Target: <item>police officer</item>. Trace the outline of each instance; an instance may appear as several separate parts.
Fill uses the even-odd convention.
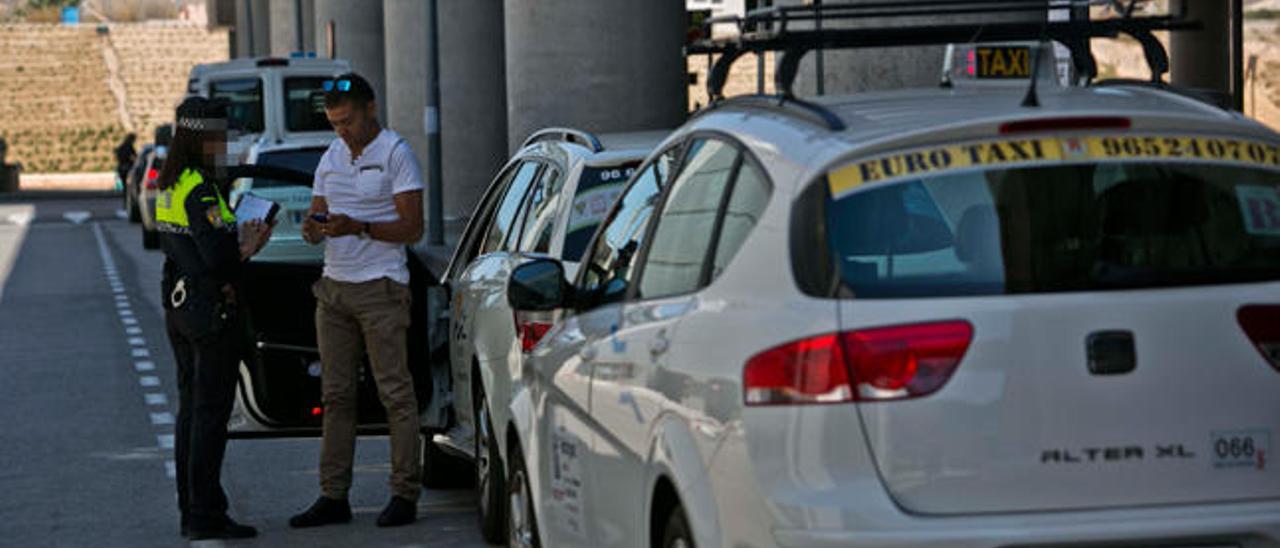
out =
[[[223,160],[226,153],[226,110],[223,104],[197,97],[187,99],[178,107],[176,132],[159,183],[161,191],[156,204],[156,218],[165,257],[162,287],[167,329],[177,365],[179,410],[175,434],[175,465],[182,534],[192,539],[245,538],[256,536],[255,528],[237,523],[227,515],[228,503],[219,478],[227,440],[227,423],[231,410],[245,330],[236,306],[242,263],[259,250],[270,237],[271,227],[260,222],[247,222],[239,228],[225,200],[229,179]]]

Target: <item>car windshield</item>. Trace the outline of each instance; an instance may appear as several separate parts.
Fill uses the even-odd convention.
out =
[[[1036,166],[948,173],[870,187],[837,197],[827,194],[825,228],[842,287],[855,298],[880,298],[1015,294],[1280,280],[1280,175],[1273,169],[1212,163],[1124,162],[1071,165]]]
[[[216,81],[211,84],[211,98],[222,99],[227,102],[229,124],[237,129],[252,133],[258,133],[264,131],[263,88],[262,80],[256,77],[230,80]]]
[[[331,131],[331,126],[324,113],[322,85],[327,78],[321,77],[295,77],[284,79],[284,112],[287,131],[293,132],[316,131]]]
[[[572,204],[562,255],[563,260],[572,261],[580,260],[592,236],[614,202],[624,189],[626,182],[631,176],[639,164],[638,160],[613,166],[587,166],[583,168]]]
[[[309,174],[314,174],[316,167],[326,148],[322,147],[266,152],[260,154],[256,162],[257,165],[283,168]],[[256,189],[286,186],[299,186],[297,182],[258,177],[253,179],[252,187]]]

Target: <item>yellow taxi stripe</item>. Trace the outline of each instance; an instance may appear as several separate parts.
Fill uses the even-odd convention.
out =
[[[829,191],[837,198],[864,184],[885,182],[904,178],[930,176],[949,171],[988,166],[1010,167],[1018,165],[1066,162],[1144,159],[1204,160],[1271,167],[1280,166],[1280,145],[1257,141],[1229,138],[1190,136],[1113,135],[990,140],[920,149],[878,156],[849,163],[828,172]]]

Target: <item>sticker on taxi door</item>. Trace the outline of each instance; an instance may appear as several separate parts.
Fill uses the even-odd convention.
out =
[[[1256,430],[1216,431],[1211,433],[1211,445],[1212,465],[1218,469],[1252,468],[1264,471],[1269,452],[1270,431],[1258,429]]]

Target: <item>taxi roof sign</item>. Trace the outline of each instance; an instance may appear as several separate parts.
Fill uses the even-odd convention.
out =
[[[989,43],[949,44],[945,53],[942,81],[944,85],[1007,85],[1013,83],[1024,86],[1033,75],[1045,83],[1058,83],[1056,77],[1057,72],[1053,44],[1048,42],[1002,42]],[[1040,65],[1038,69],[1033,66],[1038,60]]]

